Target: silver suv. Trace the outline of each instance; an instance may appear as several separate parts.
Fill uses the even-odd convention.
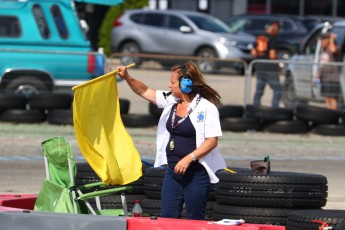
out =
[[[191,11],[173,10],[153,10],[141,9],[139,10],[128,10],[115,21],[111,37],[111,42],[112,52],[139,54],[143,53],[150,54],[191,56],[226,59],[242,59],[246,61],[251,61],[250,50],[254,44],[255,37],[249,34],[243,33],[232,34],[226,25],[221,21],[212,16],[205,14]],[[209,60],[199,60],[197,62],[202,72],[215,72],[223,65],[229,66],[229,63],[222,63]],[[126,65],[130,63],[135,62],[138,67],[143,60],[140,55],[134,56],[128,55],[121,58],[122,63]],[[163,66],[166,64],[160,60]]]

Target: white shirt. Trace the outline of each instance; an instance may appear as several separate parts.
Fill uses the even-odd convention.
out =
[[[220,123],[218,110],[214,104],[204,98],[201,99],[196,107],[196,103],[197,95],[190,104],[188,109],[193,109],[193,112],[189,115],[192,123],[196,131],[196,146],[199,147],[204,142],[206,138],[223,136]],[[166,128],[166,123],[173,105],[178,102],[178,99],[172,96],[165,97],[162,91],[156,90],[156,103],[159,108],[164,108],[157,127],[157,152],[154,166],[158,167],[167,163],[166,151],[165,150],[169,140],[170,134]],[[205,167],[210,178],[210,183],[217,183],[219,180],[215,173],[217,170],[226,168],[226,164],[224,159],[216,147],[206,155],[198,159],[199,163]]]

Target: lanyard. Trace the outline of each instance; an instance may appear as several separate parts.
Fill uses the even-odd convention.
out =
[[[174,108],[171,121],[172,133],[171,138],[169,144],[170,150],[173,151],[174,149],[174,134],[176,127],[182,123],[193,111],[193,109],[191,108],[186,115],[175,124],[175,120],[177,107],[177,102],[174,106]],[[198,95],[196,100],[196,104],[194,108],[194,110],[200,101],[202,96]]]

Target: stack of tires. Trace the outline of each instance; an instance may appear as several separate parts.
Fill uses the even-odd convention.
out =
[[[317,134],[333,136],[345,136],[345,113],[316,106],[310,106],[303,104],[297,104],[294,109],[280,108],[274,108],[266,106],[247,105],[244,107],[237,105],[222,105],[219,110],[222,128],[225,131],[241,132],[250,131],[262,131],[266,132],[292,134],[305,133],[311,131]]]
[[[0,93],[0,121],[16,123],[41,123],[46,121],[50,124],[59,125],[73,125],[73,115],[72,106],[73,98],[72,94],[66,93],[62,93],[42,92],[37,94],[31,94],[27,96],[23,94],[5,93]],[[152,124],[153,120],[151,116],[148,118],[147,116],[141,117],[128,115],[130,104],[130,100],[119,98],[120,109],[120,113],[126,126],[131,127],[136,127],[139,123],[146,126]]]
[[[258,130],[259,126],[259,125],[258,121],[254,118],[252,118],[244,116],[244,110],[243,106],[237,105],[222,105],[219,109],[220,120],[222,129],[224,131],[240,132],[244,132],[254,130]]]
[[[261,131],[277,133],[299,133],[308,132],[309,128],[306,122],[296,119],[294,115],[294,111],[292,109],[280,108],[275,108],[264,106],[247,105],[243,108],[242,106],[232,105],[224,105],[219,108],[219,110],[222,128],[225,131],[243,132],[248,131]]]
[[[75,181],[76,186],[83,185],[101,181],[101,180],[87,162],[76,162],[77,171]],[[142,200],[146,198],[144,194],[144,188],[143,179],[141,176],[138,180],[128,184],[125,186],[131,186],[133,190],[122,192],[125,194],[127,205],[128,211],[130,212],[134,205],[136,199]],[[123,208],[120,194],[116,195],[112,195],[102,196],[100,198],[101,209],[119,209]],[[94,209],[97,210],[96,202],[95,199],[90,199],[89,202]],[[123,186],[106,186],[102,189],[108,189],[121,187]],[[95,191],[92,189],[86,192]],[[97,188],[99,190],[103,188]],[[143,164],[143,169],[145,166]]]
[[[314,106],[301,105],[297,105],[295,112],[297,118],[307,123],[312,131],[317,134],[323,135],[336,136],[345,136],[345,114],[338,111]]]
[[[72,95],[63,93],[46,93],[32,94],[27,97],[21,94],[6,93],[2,93],[0,96],[0,121],[10,122],[17,123],[38,123],[43,122],[47,120],[49,123],[53,123],[72,124],[72,112],[71,108],[72,100]]]
[[[249,169],[241,168],[237,168],[233,170],[238,173],[230,173],[224,170],[217,171],[217,175],[220,180],[215,189],[216,204],[214,208],[213,218],[216,220],[227,219],[243,219],[248,223],[286,225],[288,213],[296,210],[307,209],[319,209],[325,205],[327,200],[327,178],[321,175],[289,172],[271,172],[265,175],[255,175]]]

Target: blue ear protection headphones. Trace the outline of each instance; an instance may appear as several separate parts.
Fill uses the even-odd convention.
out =
[[[191,92],[192,91],[192,87],[193,83],[191,78],[187,75],[186,71],[186,67],[185,65],[181,67],[182,77],[180,79],[180,89],[183,93],[187,93],[186,94]]]

